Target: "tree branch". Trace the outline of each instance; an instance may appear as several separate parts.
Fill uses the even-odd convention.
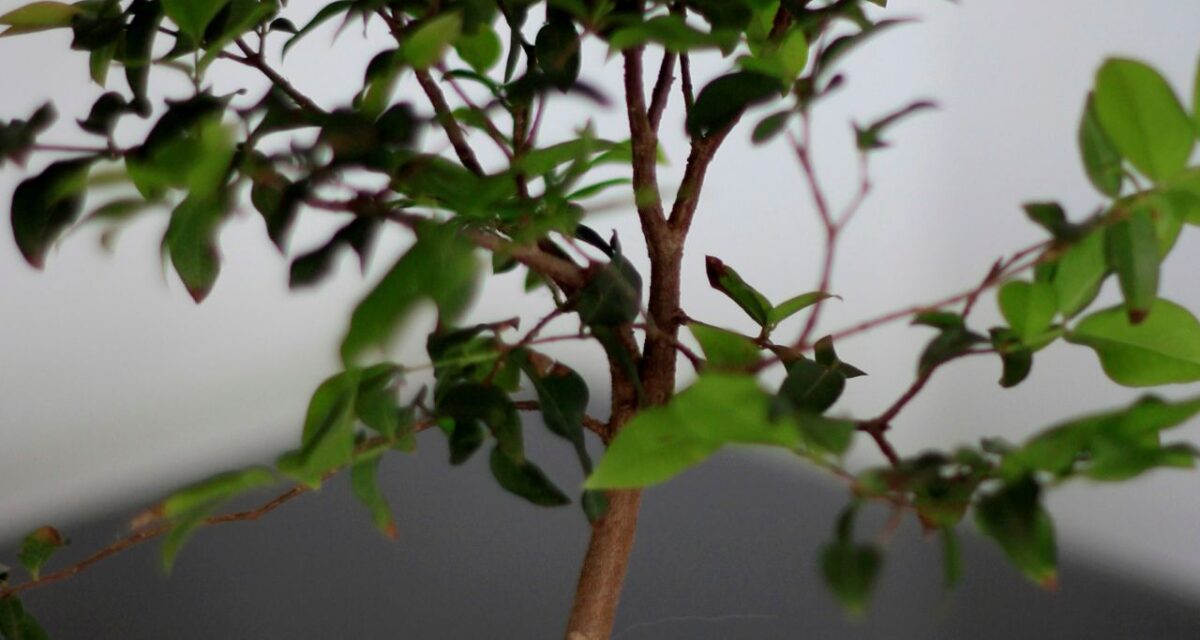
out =
[[[234,41],[236,46],[242,51],[244,57],[226,56],[227,58],[257,69],[277,87],[291,98],[301,108],[314,114],[324,115],[325,111],[318,106],[315,102],[297,89],[286,79],[271,67],[260,52],[253,50],[243,39],[239,38]]]
[[[463,131],[454,117],[441,89],[426,70],[414,70],[415,75],[435,112],[435,116],[442,127],[461,162],[471,172],[478,176],[484,176],[485,172],[477,159],[473,150],[467,142]]]
[[[671,88],[673,83],[676,54],[669,51],[664,51],[663,58],[659,70],[655,85],[652,91],[650,105],[648,109],[648,119],[651,127],[656,133],[659,129],[660,122],[668,102]]]

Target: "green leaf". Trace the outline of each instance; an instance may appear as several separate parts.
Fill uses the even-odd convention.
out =
[[[1080,122],[1077,136],[1079,148],[1085,170],[1090,181],[1100,192],[1113,198],[1120,197],[1124,178],[1121,155],[1101,125],[1096,113],[1094,93],[1089,93]]]
[[[1101,125],[1121,154],[1145,175],[1156,182],[1170,178],[1182,171],[1190,157],[1196,135],[1192,122],[1166,80],[1152,67],[1134,60],[1115,58],[1106,61],[1096,74],[1095,97],[1096,115]]]
[[[1076,243],[1069,247],[1059,260],[1052,281],[1058,308],[1064,317],[1071,318],[1088,306],[1097,296],[1104,280],[1110,273],[1105,252],[1105,230],[1099,229],[1092,232]]]
[[[572,21],[561,19],[551,19],[538,32],[535,39],[535,58],[538,66],[548,82],[561,90],[569,89],[575,82],[579,74],[581,62],[581,39]]]
[[[66,545],[70,542],[52,526],[43,526],[28,534],[23,540],[17,557],[21,563],[30,573],[33,580],[37,580],[40,575],[40,569],[51,556],[59,549]]]
[[[734,332],[701,323],[693,322],[687,325],[700,345],[709,366],[726,369],[746,369],[758,361],[760,349],[750,338]]]
[[[119,117],[132,110],[122,95],[114,92],[106,92],[93,105],[86,119],[78,121],[81,128],[87,132],[106,137],[110,137]]]
[[[56,111],[51,103],[46,103],[37,109],[27,120],[15,119],[6,123],[0,121],[0,167],[9,160],[22,164],[39,134],[51,125],[56,118]]]
[[[426,69],[440,61],[445,54],[446,49],[458,39],[462,30],[462,15],[457,12],[447,12],[436,16],[420,24],[402,40],[401,51],[403,56],[413,68],[420,70]]]
[[[1024,344],[1015,334],[1012,330],[1005,328],[993,328],[991,332],[993,346],[1001,357],[1003,369],[1000,384],[1003,388],[1010,388],[1025,380],[1031,370],[1033,362],[1033,350]]]
[[[777,397],[780,409],[786,408],[796,412],[821,414],[834,404],[844,390],[846,378],[836,366],[823,365],[804,357],[799,357],[787,366],[787,375],[780,388]]]
[[[1200,381],[1200,324],[1190,311],[1170,301],[1159,299],[1152,307],[1144,322],[1135,325],[1130,322],[1123,307],[1114,307],[1099,311],[1084,318],[1067,336],[1068,341],[1087,346],[1095,350],[1108,377],[1120,384],[1134,387]]]
[[[650,408],[639,413],[618,433],[584,487],[592,489],[641,487],[665,481],[705,459],[724,444],[765,444],[791,448],[800,444],[800,432],[789,420],[773,422],[768,415],[769,396],[759,387],[752,376],[712,372],[705,372],[695,383],[675,396],[667,405]]]
[[[502,488],[538,506],[551,507],[569,504],[571,500],[553,484],[540,468],[527,460],[515,461],[497,446],[492,451],[489,461],[492,473]]]
[[[1145,209],[1135,209],[1125,218],[1110,225],[1105,234],[1107,265],[1117,273],[1130,321],[1134,324],[1142,322],[1157,298],[1159,279],[1159,242],[1154,222]]]
[[[438,415],[453,418],[457,424],[461,422],[481,422],[486,425],[504,453],[518,463],[523,460],[523,445],[522,426],[516,407],[506,393],[500,388],[473,381],[467,381],[455,384],[446,390],[438,399],[436,410]]]
[[[795,296],[771,308],[768,314],[768,325],[772,328],[800,311],[826,299],[837,296],[821,291],[815,291]]]
[[[548,429],[557,435],[566,439],[572,444],[585,474],[592,471],[592,462],[585,445],[583,421],[589,399],[589,391],[585,380],[576,372],[558,363],[543,375],[537,369],[527,355],[523,353],[520,363],[521,368],[534,386],[543,418]]]
[[[12,27],[7,33],[20,34],[50,29],[71,26],[71,18],[82,11],[80,7],[60,2],[46,1],[39,1],[30,3],[0,15],[0,24]]]
[[[740,71],[721,76],[713,80],[703,88],[697,96],[694,104],[687,116],[686,127],[689,134],[693,137],[704,137],[724,129],[736,121],[747,107],[767,101],[780,94],[781,86],[779,79],[769,75],[748,71]]]
[[[1028,342],[1044,333],[1049,329],[1058,310],[1054,287],[1049,284],[1041,282],[1026,282],[1013,280],[1008,282],[999,289],[997,296],[1001,312],[1016,336],[1024,342]]]
[[[618,250],[606,266],[595,271],[575,297],[573,302],[575,310],[584,324],[590,326],[616,326],[632,322],[641,311],[642,281],[640,275],[629,261],[622,256]]]
[[[374,238],[379,228],[380,219],[367,217],[357,217],[333,234],[327,243],[294,259],[289,269],[289,288],[294,289],[314,285],[327,276],[340,249],[344,246],[353,249],[358,256],[360,267],[365,271],[366,265]]]
[[[1027,476],[1007,484],[995,493],[985,497],[976,506],[975,519],[980,531],[995,540],[1014,564],[1029,578],[1046,588],[1054,588],[1057,584],[1057,555],[1052,520],[1040,503],[1041,488],[1031,477]]]
[[[20,600],[15,596],[0,598],[0,636],[6,640],[49,640],[49,636],[35,619],[24,608]]]
[[[706,271],[710,286],[726,295],[740,307],[757,323],[761,326],[766,326],[770,324],[771,311],[775,308],[762,294],[745,282],[737,272],[713,256],[706,256]]]
[[[836,539],[823,547],[820,552],[820,569],[827,585],[850,615],[858,616],[864,612],[882,565],[883,558],[880,549],[873,544],[853,542],[853,519],[857,510],[857,505],[852,505],[839,516]]]
[[[606,495],[603,491],[584,490],[581,496],[581,504],[587,518],[590,523],[594,524],[602,518],[607,513],[608,505],[608,499]]]
[[[174,210],[163,243],[170,256],[172,264],[193,300],[198,303],[205,299],[214,285],[220,270],[220,258],[216,243],[216,234],[221,219],[226,209],[226,203],[221,199],[198,197],[188,197]]]
[[[94,158],[83,158],[56,162],[50,165],[40,174],[24,181],[14,190],[11,211],[11,220],[14,238],[19,249],[27,262],[32,266],[40,269],[51,246],[57,239],[78,217],[82,210],[86,180]]]
[[[936,311],[918,314],[912,323],[937,327],[941,331],[926,346],[921,355],[918,364],[918,373],[922,374],[946,362],[961,356],[980,343],[988,341],[987,339],[967,329],[961,316],[946,312]]]
[[[793,111],[787,110],[774,113],[760,120],[753,130],[751,138],[755,144],[762,144],[772,139],[785,129],[789,119],[793,115]]]
[[[859,150],[864,152],[886,148],[890,144],[883,140],[883,135],[887,129],[904,119],[923,110],[937,109],[936,103],[926,100],[920,100],[912,103],[877,120],[865,126],[855,124],[856,144]]]
[[[497,64],[502,53],[502,44],[499,37],[491,27],[485,26],[475,33],[462,35],[454,44],[458,55],[478,73],[485,73]]]
[[[704,32],[689,25],[680,15],[660,15],[643,22],[633,24],[617,29],[608,39],[610,47],[615,50],[623,50],[653,42],[663,45],[664,49],[676,53],[685,53],[691,50],[714,47],[725,49],[736,44],[737,34],[731,31],[722,31]]]
[[[397,529],[389,506],[385,497],[378,486],[377,475],[379,464],[382,459],[381,455],[376,455],[354,463],[351,469],[350,476],[352,489],[355,495],[370,512],[375,527],[388,538],[395,539],[397,535]]]
[[[278,461],[280,471],[311,487],[319,487],[325,473],[349,463],[354,456],[354,429],[360,371],[352,369],[332,376],[324,381],[314,393],[307,410],[300,449],[284,454]]]
[[[345,13],[353,9],[358,0],[338,0],[324,5],[308,22],[285,43],[282,49],[282,55],[286,56],[289,50],[304,37],[324,23],[340,13]]]
[[[162,503],[161,512],[163,517],[170,519],[179,518],[192,511],[218,505],[244,492],[276,483],[275,475],[266,467],[252,467],[245,469],[220,473],[183,488],[175,492]]]
[[[203,37],[205,28],[230,0],[161,0],[164,13],[186,34],[196,41],[200,41]]]
[[[411,417],[398,407],[398,398],[399,386],[403,376],[403,370],[397,365],[390,363],[382,363],[362,370],[355,405],[355,412],[361,422],[368,427],[388,439],[396,439],[402,436],[401,430],[411,426]]]
[[[434,303],[443,322],[452,322],[472,299],[478,266],[472,246],[459,236],[453,227],[426,222],[417,228],[417,242],[396,263],[353,312],[349,329],[342,343],[341,352],[344,363],[352,363],[367,349],[384,345],[402,325],[419,301],[428,300]]]

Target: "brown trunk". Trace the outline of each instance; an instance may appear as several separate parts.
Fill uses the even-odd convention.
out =
[[[566,633],[567,640],[607,640],[610,636],[630,554],[633,546],[641,497],[640,489],[608,492],[609,504],[607,514],[594,525],[581,573]]]

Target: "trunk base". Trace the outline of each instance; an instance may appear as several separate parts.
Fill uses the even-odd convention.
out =
[[[641,490],[623,490],[608,492],[609,505],[606,515],[594,525],[581,573],[566,633],[566,640],[606,640],[610,637],[630,554],[633,546],[641,497]]]

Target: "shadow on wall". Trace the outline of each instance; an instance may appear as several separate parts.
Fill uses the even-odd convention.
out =
[[[380,483],[388,491],[401,528],[399,543],[379,536],[341,478],[259,521],[201,531],[185,549],[170,580],[157,569],[158,545],[148,544],[63,583],[28,594],[26,603],[56,640],[264,638],[444,638],[554,639],[563,629],[586,539],[586,523],[577,508],[541,511],[503,493],[486,475],[486,455],[459,469],[449,468],[437,436],[426,436],[421,454],[385,460]],[[941,588],[940,545],[923,541],[910,519],[891,543],[880,586],[866,619],[848,622],[819,581],[814,559],[846,497],[843,489],[738,453],[724,454],[646,495],[639,536],[614,636],[618,640],[856,638],[920,639],[1101,638],[1192,639],[1200,628],[1198,605],[1066,560],[1060,593],[1045,594],[1020,576],[987,541],[964,538],[965,577],[949,596]],[[70,532],[75,544],[56,561],[69,561],[111,541],[122,530],[123,520],[115,517]],[[860,535],[873,535],[883,519],[861,523]],[[533,454],[545,460],[547,443],[535,438]],[[571,470],[547,464],[548,472],[565,479]],[[15,557],[15,542],[8,540],[0,557]]]

